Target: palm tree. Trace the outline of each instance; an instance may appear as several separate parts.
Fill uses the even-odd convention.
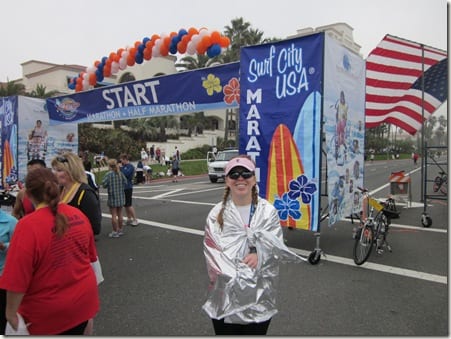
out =
[[[51,92],[46,92],[46,88],[45,86],[41,84],[37,84],[35,89],[31,91],[28,95],[32,97],[39,98],[48,98],[59,94],[59,92],[55,90],[49,91]]]
[[[6,84],[1,84],[0,82],[0,97],[12,96],[19,95],[24,95],[25,93],[25,87],[24,85],[20,83],[16,83],[15,81],[10,81],[8,80]]]
[[[226,63],[238,61],[240,57],[240,51],[241,47],[259,44],[259,43],[263,42],[263,32],[257,29],[251,28],[251,24],[249,22],[245,22],[243,18],[236,18],[231,21],[231,26],[225,26],[224,34],[230,39],[231,43],[229,48],[225,52],[222,57],[223,62]]]
[[[194,56],[186,56],[179,60],[182,62],[180,62],[175,64],[176,69],[177,68],[182,68],[182,70],[192,70],[211,66],[215,63],[217,63],[221,61],[220,55],[213,58],[210,58],[206,55],[201,54],[197,54]]]

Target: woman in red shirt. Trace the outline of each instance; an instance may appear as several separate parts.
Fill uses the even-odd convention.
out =
[[[97,256],[93,234],[89,220],[79,209],[60,202],[60,192],[57,179],[50,169],[36,169],[27,174],[25,186],[26,192],[36,206],[36,210],[20,219],[16,227],[9,249],[4,271],[0,281],[0,288],[7,290],[6,318],[14,330],[18,328],[18,313],[23,317],[31,335],[82,334],[89,319],[95,316],[99,309],[99,299],[96,278],[90,263],[97,261]]]

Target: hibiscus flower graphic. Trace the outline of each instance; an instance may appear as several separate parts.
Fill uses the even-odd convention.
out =
[[[235,77],[230,79],[228,84],[223,87],[224,98],[224,102],[228,104],[232,104],[235,100],[238,105],[240,102],[240,84],[237,78],[236,79]]]
[[[308,180],[307,176],[303,175],[299,175],[296,180],[291,180],[289,184],[289,188],[290,190],[288,194],[291,199],[296,199],[300,196],[304,204],[309,204],[312,198],[312,196],[317,190],[316,184]]]
[[[299,201],[290,199],[288,193],[284,193],[280,199],[278,196],[275,200],[274,205],[278,212],[280,220],[285,221],[290,217],[295,220],[299,220],[301,218],[300,205]]]
[[[222,89],[220,82],[220,79],[212,74],[208,74],[207,79],[203,80],[202,85],[206,90],[208,95],[211,96],[215,93],[214,92],[220,93]]]

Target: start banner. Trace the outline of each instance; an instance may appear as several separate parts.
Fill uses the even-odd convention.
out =
[[[70,122],[84,123],[88,122],[93,123],[98,122],[179,114],[197,112],[211,109],[230,108],[239,107],[239,62],[219,66],[204,68],[197,70],[184,72],[111,86],[98,88],[88,91],[47,99],[47,106],[51,125],[55,125]]]

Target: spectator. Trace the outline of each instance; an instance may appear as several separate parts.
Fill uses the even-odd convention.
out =
[[[107,189],[108,197],[107,202],[112,218],[111,220],[112,224],[112,231],[108,236],[112,238],[117,238],[123,235],[123,216],[122,209],[125,204],[126,199],[125,192],[125,188],[127,184],[127,179],[120,170],[117,161],[113,159],[108,160],[109,170],[104,177],[102,181],[102,186]]]
[[[146,183],[150,183],[152,179],[152,175],[153,171],[151,167],[149,165],[145,165],[143,168],[145,175],[145,177]]]
[[[51,162],[52,168],[61,187],[61,201],[79,209],[87,216],[91,224],[94,236],[100,234],[101,228],[101,221],[102,219],[100,201],[96,192],[88,183],[88,179],[81,160],[77,155],[71,152],[67,152],[55,157]]]
[[[139,184],[144,182],[144,166],[141,160],[139,160],[136,167],[136,183]]]
[[[180,164],[181,160],[181,155],[179,149],[178,150],[177,146],[175,146],[175,151],[174,155]]]
[[[7,290],[7,299],[6,318],[15,331],[18,327],[18,313],[23,317],[30,335],[66,335],[83,334],[89,319],[93,318],[99,310],[99,298],[96,277],[91,264],[97,261],[97,255],[94,239],[89,220],[79,209],[60,202],[60,192],[57,179],[50,169],[38,168],[27,174],[26,181],[27,193],[38,208],[18,222],[9,248],[5,266],[0,284],[0,288]]]
[[[142,148],[141,151],[141,161],[145,164],[149,163],[148,162],[148,154],[144,148]]]
[[[413,155],[413,160],[415,167],[417,164],[417,162],[419,157],[418,153],[414,152]]]
[[[155,160],[155,145],[152,145],[149,150],[149,155],[152,162]]]
[[[21,218],[25,215],[34,211],[34,206],[28,196],[27,196],[25,188],[21,188],[17,194],[15,203],[11,214],[17,219]],[[39,168],[46,168],[46,163],[41,159],[31,159],[27,164],[27,173],[34,169]]]
[[[155,153],[155,157],[156,163],[160,163],[161,151],[159,147],[157,147]]]
[[[84,160],[83,163],[86,175],[87,175],[87,179],[88,183],[91,187],[96,193],[98,196],[99,194],[99,186],[97,185],[95,176],[92,172],[91,170],[92,170],[91,162],[88,160]]]
[[[176,156],[174,154],[171,166],[171,170],[172,172],[173,178],[172,182],[177,182],[177,176],[179,172],[179,161]]]
[[[13,233],[17,223],[17,219],[0,209],[0,277],[3,271],[6,257],[11,239]],[[0,288],[0,334],[3,335],[5,334],[6,320],[5,309],[6,311],[6,290]]]
[[[134,208],[132,204],[133,188],[133,179],[135,172],[134,166],[130,163],[128,155],[122,153],[121,157],[121,162],[122,166],[120,168],[121,171],[127,179],[127,184],[125,188],[125,205],[124,205],[127,218],[127,224],[135,227],[139,225],[139,223],[136,217]]]

